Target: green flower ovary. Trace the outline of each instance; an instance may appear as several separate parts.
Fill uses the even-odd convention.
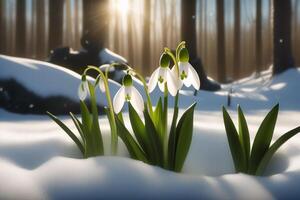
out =
[[[165,68],[169,67],[170,63],[170,57],[167,53],[163,53],[160,58],[160,66],[164,68]]]
[[[189,54],[187,49],[186,48],[182,48],[179,53],[179,61],[182,62],[189,62]]]
[[[131,75],[127,74],[123,77],[123,85],[126,86],[132,86],[133,83]]]

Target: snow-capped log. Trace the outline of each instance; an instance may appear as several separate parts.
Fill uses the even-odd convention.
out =
[[[12,112],[25,113],[43,114],[48,111],[58,114],[66,114],[70,112],[78,113],[79,109],[79,99],[77,95],[77,90],[81,80],[81,76],[78,74],[62,67],[50,63],[28,59],[0,55],[0,106]],[[97,90],[98,107],[102,107],[106,105],[106,99],[104,94]],[[119,84],[111,80],[109,84],[112,93],[114,94],[119,88]]]

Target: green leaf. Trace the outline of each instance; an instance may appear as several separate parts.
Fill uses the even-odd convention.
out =
[[[46,112],[48,116],[62,128],[69,136],[75,143],[78,147],[84,156],[84,148],[80,141],[72,131],[63,123],[55,116],[50,113],[51,112]]]
[[[146,163],[148,163],[148,161],[145,154],[138,144],[131,135],[130,133],[125,126],[117,116],[116,114],[115,116],[117,128],[117,132],[126,146],[131,158],[138,160],[140,160]]]
[[[246,168],[244,155],[243,152],[242,146],[239,139],[239,136],[236,129],[234,124],[225,107],[224,106],[222,107],[223,113],[223,118],[226,131],[226,133],[230,149],[234,164],[236,172],[244,172]]]
[[[240,143],[241,143],[244,154],[246,164],[245,162],[245,164],[246,168],[248,167],[248,165],[250,157],[250,139],[249,132],[246,120],[243,112],[240,106],[238,106],[238,117],[239,135]],[[247,168],[246,170],[245,168],[245,172],[248,170]]]
[[[162,101],[161,97],[160,97],[154,112],[153,122],[154,122],[156,129],[159,133],[160,137],[162,137],[163,133],[162,134],[163,130],[163,116]]]
[[[178,172],[180,172],[182,168],[189,150],[192,139],[193,131],[193,125],[194,109],[196,105],[196,103],[195,103],[189,107],[184,113],[180,119],[177,126],[176,131],[176,144],[175,161],[175,165],[174,170]]]
[[[85,143],[85,135],[83,131],[83,128],[81,123],[72,112],[68,113],[70,114],[71,118],[77,129],[80,134],[80,135],[82,139],[84,145]]]
[[[168,145],[168,167],[170,170],[174,170],[175,166],[175,161],[176,143],[176,127],[178,115],[178,107],[175,107],[174,110],[172,122],[169,136]]]
[[[148,137],[146,129],[144,124],[140,118],[140,117],[133,107],[132,107],[131,103],[128,104],[129,108],[129,116],[132,129],[138,142],[148,157],[153,157],[153,150],[151,146],[150,141]],[[153,159],[154,158],[150,159],[153,160]]]
[[[82,119],[83,131],[85,132],[89,132],[91,127],[92,122],[91,120],[91,116],[89,111],[86,105],[83,101],[80,101],[81,115]]]
[[[150,143],[152,147],[151,149],[155,150],[154,151],[154,156],[152,156],[156,159],[152,161],[153,163],[163,167],[164,163],[164,157],[163,144],[161,140],[161,138],[155,127],[155,126],[149,114],[147,109],[145,109],[144,112],[145,124],[145,128],[147,132],[148,136],[150,140]]]
[[[254,174],[256,171],[258,166],[268,149],[273,136],[273,134],[277,118],[279,108],[279,104],[275,105],[272,109],[267,115],[260,126],[254,140],[253,144],[250,158],[249,171],[250,174]]]
[[[100,128],[98,118],[98,111],[95,94],[95,90],[93,85],[89,83],[90,97],[91,95],[90,101],[91,99],[92,120],[91,133],[92,135],[93,141],[93,151],[91,156],[103,155],[104,153],[103,142]]]
[[[262,175],[263,172],[266,167],[274,154],[285,142],[295,135],[300,132],[300,126],[297,127],[289,131],[283,135],[279,138],[277,140],[268,150],[264,155],[261,161],[258,166],[257,171],[256,169],[255,175]]]

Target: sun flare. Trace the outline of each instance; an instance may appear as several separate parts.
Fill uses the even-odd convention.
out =
[[[128,13],[129,7],[129,1],[127,0],[114,0],[113,3],[114,10],[124,15]]]

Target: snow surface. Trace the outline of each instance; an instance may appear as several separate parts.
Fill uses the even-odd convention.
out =
[[[257,129],[263,118],[275,103],[280,102],[280,111],[274,136],[275,140],[284,133],[300,124],[300,95],[299,91],[300,69],[292,69],[271,79],[271,70],[264,71],[259,79],[252,76],[229,85],[223,85],[223,90],[218,92],[210,92],[200,91],[196,96],[192,96],[193,91],[181,91],[180,102],[180,113],[195,100],[198,104],[195,112],[193,141],[182,174],[175,173],[128,158],[128,154],[123,143],[119,141],[119,152],[117,157],[108,156],[82,159],[79,150],[67,135],[53,122],[46,116],[12,114],[0,109],[0,199],[95,199],[100,198],[111,199],[115,198],[130,199],[162,199],[167,198],[182,199],[282,199],[297,198],[300,194],[299,188],[300,180],[300,135],[297,135],[280,148],[271,161],[265,173],[266,177],[256,177],[243,174],[235,174],[222,119],[221,106],[227,104],[227,97],[228,91],[232,86],[232,106],[228,109],[236,122],[237,116],[235,109],[238,102],[244,109],[249,126],[252,141]],[[23,84],[31,87],[42,95],[61,93],[77,98],[77,89],[80,77],[70,71],[60,70],[54,65],[37,61],[0,56],[1,69],[0,78],[9,76],[16,77]],[[104,137],[105,151],[109,151],[110,138],[108,121],[104,118],[100,118],[100,123]],[[38,77],[31,74],[39,70],[45,70],[48,76]],[[155,101],[163,94],[157,89],[151,95]],[[67,116],[62,120],[75,130],[74,124]],[[142,92],[141,85],[135,80],[135,86]],[[17,67],[21,65],[28,68],[22,70]],[[8,64],[3,71],[3,63]],[[13,73],[14,69],[23,73]],[[41,81],[39,85],[31,84]],[[129,121],[126,114],[124,120]],[[115,84],[115,90],[119,87]]]
[[[13,78],[25,87],[36,94],[42,97],[48,97],[56,95],[67,97],[73,100],[78,101],[78,89],[81,79],[80,75],[70,70],[51,63],[29,59],[23,58],[19,58],[8,56],[0,55],[0,79],[6,79]],[[120,86],[116,81],[110,81],[109,83],[112,93],[116,93]],[[101,95],[99,90],[97,90],[98,100],[99,105],[106,105],[106,99],[103,95]],[[91,78],[90,81],[94,81]]]

